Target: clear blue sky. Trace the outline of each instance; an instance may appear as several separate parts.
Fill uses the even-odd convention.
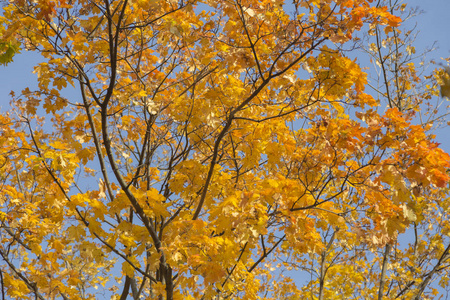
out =
[[[406,0],[403,2],[407,3],[411,6],[419,7],[422,12],[417,18],[415,18],[419,32],[416,42],[416,46],[424,48],[433,44],[434,41],[438,47],[434,52],[430,53],[429,58],[433,58],[438,62],[442,61],[441,58],[448,57],[450,56],[450,0]],[[441,147],[448,153],[450,153],[450,127],[435,132],[437,142],[441,143]],[[450,121],[450,116],[446,118]]]
[[[417,41],[418,45],[431,45],[434,41],[438,41],[439,48],[433,56],[437,58],[450,56],[450,0],[403,0],[412,7],[418,7],[424,12],[416,18],[418,24],[418,28],[420,32]]]

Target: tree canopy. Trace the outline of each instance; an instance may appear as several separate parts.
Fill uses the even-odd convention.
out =
[[[448,72],[443,68],[428,74],[420,72],[422,65],[415,53],[413,34],[401,22],[415,13],[397,1],[345,0],[124,0],[5,0],[0,21],[0,64],[8,64],[19,50],[39,52],[44,60],[34,67],[39,87],[12,93],[11,108],[0,115],[0,273],[1,295],[19,299],[430,299],[449,289],[450,237],[448,185],[450,156],[440,149],[430,129],[444,124],[444,113],[440,106],[448,95]],[[409,243],[402,243],[400,236],[407,236]]]

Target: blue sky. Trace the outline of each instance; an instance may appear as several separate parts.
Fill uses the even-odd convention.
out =
[[[432,58],[436,60],[436,62],[442,62],[441,58],[450,57],[450,0],[410,0],[405,2],[414,7],[415,6],[419,7],[422,12],[415,20],[417,22],[419,33],[416,41],[416,45],[418,52],[423,48],[431,46],[435,41],[438,48],[427,57]],[[441,147],[448,153],[450,153],[450,128],[445,128],[435,132],[437,142],[441,143]],[[448,117],[448,121],[450,121],[450,117]]]
[[[408,0],[410,1],[403,1],[413,7],[415,6],[420,8],[424,12],[416,18],[418,24],[418,28],[420,32],[417,41],[418,45],[426,46],[431,44],[435,41],[437,41],[439,47],[433,56],[437,58],[450,56],[450,0]]]

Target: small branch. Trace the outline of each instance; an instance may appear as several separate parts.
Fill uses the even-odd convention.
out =
[[[39,292],[36,283],[31,282],[31,281],[15,268],[15,267],[7,257],[5,253],[0,249],[0,255],[3,259],[8,265],[15,274],[26,284],[29,289],[33,291],[35,295],[35,299],[46,300]],[[3,293],[3,277],[2,279],[2,295]]]
[[[384,288],[386,275],[388,262],[388,257],[392,246],[391,244],[387,244],[385,248],[385,251],[383,259],[381,276],[379,285],[378,294],[378,300],[382,300],[383,296],[383,292]]]
[[[283,235],[275,245],[267,252],[262,255],[248,270],[248,272],[252,272],[259,264],[260,263],[277,247],[283,241],[286,236],[287,235]]]
[[[328,270],[329,269],[325,267],[326,259],[326,258],[331,248],[335,238],[335,233],[339,230],[338,228],[334,231],[333,232],[329,242],[328,243],[326,249],[322,252],[321,257],[321,262],[320,275],[319,282],[320,280],[319,293],[319,300],[323,300],[323,294],[326,274]]]
[[[425,289],[430,282],[434,274],[440,271],[441,270],[441,266],[446,260],[450,258],[450,244],[449,244],[439,259],[439,260],[435,266],[434,266],[433,270],[428,273],[425,279],[421,282],[419,286],[419,290],[413,300],[420,300],[423,293]]]
[[[1,269],[0,270],[0,276],[1,290],[2,300],[5,300],[5,293],[4,288],[3,273]]]

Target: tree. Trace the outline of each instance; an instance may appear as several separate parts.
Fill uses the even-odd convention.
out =
[[[48,0],[38,1],[14,0],[4,5],[0,33],[14,44],[41,54],[46,61],[35,66],[39,84],[37,92],[26,89],[12,99],[10,111],[1,115],[1,213],[0,276],[2,295],[22,299],[80,299],[112,297],[116,299],[315,299],[428,299],[438,290],[429,283],[439,277],[443,288],[448,287],[449,239],[447,182],[450,158],[433,140],[430,131],[434,118],[416,122],[421,111],[435,117],[438,112],[425,108],[437,97],[442,70],[427,79],[433,83],[417,93],[416,87],[421,87],[413,62],[402,60],[401,47],[413,47],[401,36],[399,16],[404,7],[397,3],[373,5],[370,0],[315,1],[221,0],[117,0]],[[368,90],[367,74],[355,60],[348,57],[363,39],[356,37],[361,30],[377,41],[367,51],[374,54],[383,75],[375,99]],[[409,229],[416,233],[414,244],[402,249],[397,237]],[[310,275],[295,283],[291,268]],[[385,44],[394,52],[383,54]]]

